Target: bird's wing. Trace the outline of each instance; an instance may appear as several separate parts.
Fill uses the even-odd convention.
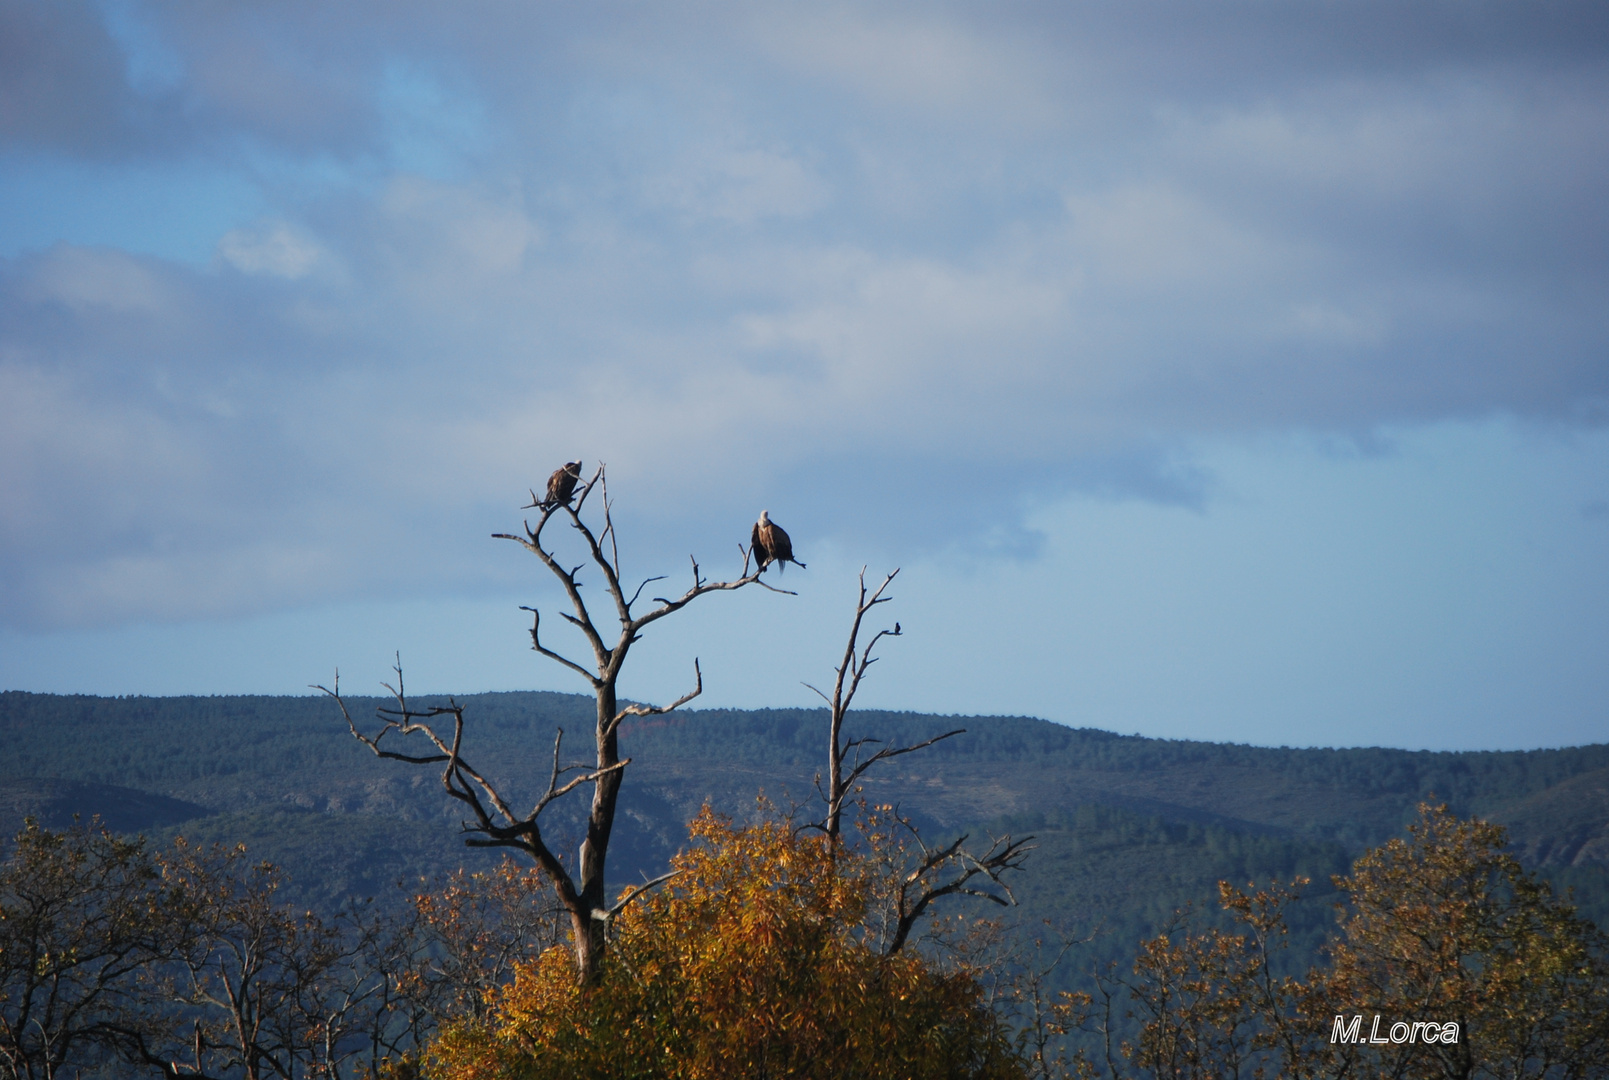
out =
[[[781,526],[772,523],[771,550],[775,558],[780,561],[792,559],[791,539]]]

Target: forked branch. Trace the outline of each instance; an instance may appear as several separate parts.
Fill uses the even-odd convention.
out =
[[[885,948],[887,956],[899,952],[907,942],[913,929],[935,901],[950,895],[972,896],[1003,906],[1016,905],[1015,895],[1001,874],[1022,868],[1027,852],[1034,849],[1032,835],[1015,841],[1010,836],[991,838],[991,847],[977,856],[963,847],[969,835],[963,834],[947,845],[928,848],[914,824],[887,806],[893,826],[907,834],[919,852],[913,864],[900,880],[894,898],[894,930]]]
[[[943,740],[965,733],[966,729],[955,729],[917,743],[899,747],[886,747],[878,750],[869,757],[862,759],[861,754],[862,747],[881,741],[867,737],[844,742],[840,755],[840,762],[845,760],[850,750],[854,749],[855,759],[848,773],[843,777],[842,786],[845,790],[852,792],[855,781],[874,765],[880,762],[929,747]]]
[[[556,652],[543,645],[540,639],[540,613],[538,609],[521,604],[520,609],[532,613],[533,619],[530,634],[533,650],[567,668],[574,671],[596,686],[598,679],[583,666]]]
[[[882,638],[903,636],[899,622],[890,629],[879,630],[861,649],[858,640],[865,617],[878,605],[892,601],[885,592],[899,572],[897,567],[869,594],[863,566],[859,576],[859,596],[849,636],[841,662],[836,668],[831,697],[809,683],[804,684],[824,700],[829,709],[829,765],[825,790],[820,790],[826,804],[825,818],[809,827],[818,829],[834,842],[840,837],[843,808],[855,791],[855,782],[877,763],[930,746],[945,739],[964,733],[966,729],[956,729],[912,745],[883,747],[867,757],[862,756],[863,747],[880,742],[872,737],[846,741],[843,734],[844,720],[865,675],[877,658],[873,653]],[[855,757],[846,774],[844,766],[852,751]]]
[[[626,718],[667,714],[702,694],[702,678],[698,660],[694,658],[695,687],[670,704],[662,706],[652,706],[634,703],[620,709],[609,723],[607,731],[613,733]]]
[[[463,827],[471,847],[512,847],[527,853],[551,876],[561,893],[574,890],[568,872],[543,841],[537,819],[547,805],[575,788],[623,768],[630,759],[597,770],[584,765],[560,766],[561,728],[555,740],[550,784],[529,815],[516,814],[494,783],[463,757],[464,707],[450,698],[448,704],[416,708],[407,701],[400,659],[394,664],[396,685],[386,684],[396,705],[375,710],[382,726],[373,735],[359,729],[340,690],[338,672],[332,686],[313,686],[335,701],[352,734],[378,757],[416,764],[443,763],[442,783],[447,795],[464,805],[470,815]],[[382,742],[394,732],[401,736],[421,736],[436,753],[412,754],[387,749]],[[451,716],[451,735],[438,730],[433,720]],[[561,777],[570,772],[579,773],[560,784]]]

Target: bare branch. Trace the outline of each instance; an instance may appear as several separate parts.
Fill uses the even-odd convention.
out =
[[[863,762],[857,761],[844,781],[846,786],[851,784],[876,763],[929,747],[943,740],[966,732],[966,729],[956,729],[918,743],[902,747],[891,747],[880,750]],[[875,740],[861,739],[845,745],[845,752],[852,746],[857,748],[861,745]]]
[[[993,838],[990,848],[981,856],[974,856],[964,849],[966,834],[940,849],[927,849],[914,825],[895,812],[895,821],[909,833],[924,853],[901,882],[895,897],[895,931],[885,949],[886,956],[899,952],[907,942],[912,929],[934,902],[949,895],[966,895],[988,900],[1001,906],[1013,906],[1016,902],[1014,894],[1000,876],[1004,871],[1021,869],[1027,853],[1034,849],[1032,835],[1016,841],[1009,837]],[[980,876],[993,883],[998,893],[972,884]]]
[[[540,611],[533,607],[521,605],[520,609],[533,613],[533,623],[530,632],[533,650],[546,657],[576,672],[596,686],[598,678],[581,665],[542,645],[539,636]]]
[[[604,467],[600,465],[592,480],[574,506],[566,508],[571,520],[572,527],[580,533],[586,542],[590,559],[604,575],[607,590],[615,603],[617,614],[622,624],[630,622],[630,614],[622,590],[618,568],[618,553],[613,561],[604,554],[599,536],[594,533],[581,516],[584,500],[594,486],[604,484]],[[575,589],[575,575],[584,564],[580,564],[567,575],[555,570],[565,582],[578,615],[583,616],[590,628],[591,620]],[[613,535],[613,525],[606,493],[604,497],[604,525],[603,537],[608,538]],[[537,553],[552,570],[557,566],[548,552],[539,549]],[[594,648],[599,651],[600,668],[607,662],[602,653],[600,641]]]
[[[658,575],[644,580],[638,587],[631,598],[627,603],[628,608],[637,601],[640,596],[643,589],[649,584],[656,581],[665,580],[665,575]]]
[[[753,584],[766,584],[759,580],[759,572],[729,581],[711,582],[700,578],[696,561],[694,565],[695,584],[678,599],[656,597],[655,602],[661,606],[641,616],[623,621],[634,633],[656,621],[679,610],[698,597],[714,592],[735,590]],[[784,590],[771,590],[796,596]]]
[[[633,901],[643,896],[648,892],[659,885],[669,881],[681,874],[682,870],[673,870],[641,884],[632,886],[615,904],[602,913],[594,912],[594,918],[612,919],[622,911]]]
[[[464,726],[463,707],[452,701],[447,705],[415,709],[408,705],[400,660],[393,666],[397,674],[396,686],[385,684],[396,701],[396,707],[380,707],[376,712],[383,722],[380,732],[370,737],[359,730],[339,692],[338,677],[334,689],[317,687],[335,700],[353,735],[379,757],[419,764],[445,762],[441,780],[446,794],[468,807],[474,823],[466,823],[466,829],[490,837],[485,841],[468,840],[471,846],[515,846],[535,857],[562,890],[570,886],[561,863],[542,843],[535,825],[535,813],[523,820],[514,813],[494,784],[465,760],[461,752]],[[393,730],[401,735],[421,734],[436,754],[407,755],[381,748],[380,741]],[[428,722],[445,715],[453,718],[453,733],[448,740]]]
[[[662,706],[648,706],[634,703],[620,710],[611,720],[606,731],[612,733],[626,717],[637,716],[662,715],[670,712],[700,695],[703,688],[699,662],[696,657],[694,661],[695,673],[695,687],[670,704]]]
[[[606,524],[605,533],[609,538],[611,547],[612,563],[617,579],[620,575],[620,563],[618,549],[618,535],[613,525],[611,512],[612,506],[608,497],[606,477],[600,465],[599,479],[605,510],[605,520]]]
[[[550,787],[549,791],[539,802],[533,816],[556,798],[561,797],[582,784],[596,782],[599,778],[622,770],[631,763],[631,758],[626,758],[607,766],[571,779],[561,787],[555,788]]]
[[[540,541],[541,527],[554,510],[561,509],[557,507],[544,513],[537,530],[532,532],[528,529],[530,540],[521,544],[538,557],[554,576],[558,578],[576,614],[563,613],[565,618],[580,629],[592,648],[600,671],[608,665],[610,651],[605,645],[581,596],[577,575],[585,562],[567,570]],[[618,582],[605,562],[594,538],[580,517],[580,511],[592,489],[600,481],[602,466],[571,505],[562,507],[570,516],[574,525],[586,536],[596,561],[602,565],[611,583],[611,589],[619,603]]]
[[[820,828],[835,843],[840,835],[843,807],[851,792],[851,783],[876,762],[919,747],[881,752],[863,765],[858,760],[859,742],[847,744],[843,743],[843,723],[864,675],[874,661],[873,651],[884,636],[900,636],[899,626],[876,633],[862,651],[857,652],[863,619],[874,607],[891,599],[883,595],[900,570],[891,571],[873,593],[868,594],[863,566],[859,576],[857,605],[842,660],[834,670],[835,678],[830,697],[814,687],[809,687],[827,702],[829,710],[829,765],[826,813]],[[846,779],[843,774],[842,765],[850,746],[857,747],[857,766]]]
[[[887,857],[903,863],[909,856],[907,843],[915,843],[916,857],[902,875],[893,898],[893,932],[885,951],[890,955],[902,949],[916,923],[933,903],[946,896],[967,895],[1009,907],[1016,899],[1001,876],[1005,871],[1020,869],[1031,840],[996,839],[982,856],[965,850],[966,834],[936,848],[927,847],[914,825],[889,806],[894,830],[907,832],[910,841],[873,838],[874,845],[883,845]],[[825,791],[818,774],[816,785],[827,805],[823,820],[802,827],[820,830],[834,846],[840,842],[842,811],[858,780],[876,765],[964,733],[965,729],[954,729],[906,746],[883,746],[868,755],[863,752],[881,741],[869,736],[847,739],[842,725],[867,671],[877,660],[876,649],[884,638],[903,636],[900,624],[875,632],[862,647],[860,637],[866,614],[892,599],[886,592],[900,570],[891,571],[875,589],[868,589],[864,566],[859,574],[856,610],[830,695],[808,683],[803,684],[826,702],[829,710],[829,757]],[[845,765],[853,752],[853,760],[846,772]]]

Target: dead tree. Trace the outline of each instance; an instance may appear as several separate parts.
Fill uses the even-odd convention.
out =
[[[619,726],[629,717],[669,713],[702,692],[701,672],[694,660],[695,687],[668,705],[618,704],[617,684],[630,649],[647,627],[706,594],[758,584],[775,592],[789,592],[761,582],[759,568],[751,569],[751,550],[740,548],[744,557],[741,576],[729,581],[708,581],[694,558],[690,586],[679,597],[652,597],[652,607],[638,614],[634,610],[646,586],[664,577],[648,578],[628,593],[624,583],[603,466],[570,499],[543,501],[533,491],[527,508],[539,511],[534,525],[527,518],[521,535],[498,533],[493,537],[513,541],[537,556],[562,587],[572,609],[559,614],[584,637],[592,652],[591,667],[554,650],[540,635],[540,612],[530,606],[532,650],[581,676],[596,698],[595,755],[592,763],[561,765],[562,728],[555,739],[548,785],[528,812],[519,812],[484,772],[471,765],[464,750],[464,707],[449,699],[448,705],[413,708],[405,698],[399,664],[393,706],[378,710],[383,726],[372,736],[359,730],[340,698],[339,687],[324,690],[338,702],[354,736],[381,757],[422,765],[441,763],[443,788],[471,814],[464,826],[469,846],[514,848],[530,857],[545,872],[569,917],[578,976],[583,983],[593,980],[606,947],[608,923],[626,904],[664,877],[629,891],[611,905],[606,891],[605,866],[623,774],[632,759],[619,756]],[[541,833],[540,815],[552,802],[590,784],[593,796],[584,839],[573,867],[560,858]],[[580,572],[590,564],[601,576],[619,628],[617,636],[601,627],[583,599]],[[583,541],[587,557],[572,567],[560,562],[543,531],[554,516],[564,516]],[[393,750],[381,742],[394,732],[399,736],[419,736],[426,744],[418,754]],[[583,518],[583,510],[595,490],[602,501],[602,528],[596,531]]]
[[[913,929],[936,901],[951,895],[970,895],[1002,905],[1016,904],[1002,873],[1020,869],[1033,839],[991,838],[989,849],[978,855],[966,849],[967,833],[947,844],[931,847],[924,842],[917,827],[894,807],[883,808],[884,841],[899,849],[889,855],[902,861],[890,903],[890,932],[885,936],[884,951],[889,956],[902,950]],[[824,787],[819,776],[817,785],[825,804],[825,818],[806,827],[821,831],[835,849],[842,841],[841,822],[845,804],[859,792],[857,782],[875,764],[920,750],[966,731],[959,728],[907,746],[884,745],[873,737],[848,738],[844,731],[845,717],[867,671],[877,659],[873,652],[882,638],[903,636],[900,624],[876,632],[863,648],[858,644],[864,620],[875,607],[892,600],[885,592],[900,570],[891,571],[874,591],[868,592],[864,567],[859,575],[859,597],[848,640],[830,695],[809,684],[804,684],[826,702],[829,712],[829,758]]]

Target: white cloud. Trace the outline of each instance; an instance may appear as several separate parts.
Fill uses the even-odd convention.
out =
[[[9,616],[27,622],[56,620],[62,614],[39,602],[40,593],[75,565],[154,534],[179,534],[205,511],[191,500],[204,494],[216,467],[226,466],[148,408],[97,390],[85,379],[20,361],[0,362],[0,526],[0,548],[6,568],[0,575],[0,587],[9,597]]]
[[[821,415],[808,416],[807,423],[829,422],[840,431],[848,418],[858,438],[877,438],[880,427],[891,437],[929,441],[954,439],[954,424],[971,417],[993,426],[988,404],[1002,396],[1016,400],[1044,375],[1045,355],[1066,333],[1074,282],[1034,272],[1039,268],[994,261],[980,268],[965,268],[934,260],[877,258],[865,253],[823,252],[821,260],[844,276],[780,314],[752,314],[739,321],[747,345],[758,350],[801,349],[816,359],[823,381]]]
[[[249,228],[232,230],[219,239],[218,254],[226,263],[245,273],[267,275],[293,280],[304,277],[313,272],[323,254],[317,242],[282,222],[271,222]]]

